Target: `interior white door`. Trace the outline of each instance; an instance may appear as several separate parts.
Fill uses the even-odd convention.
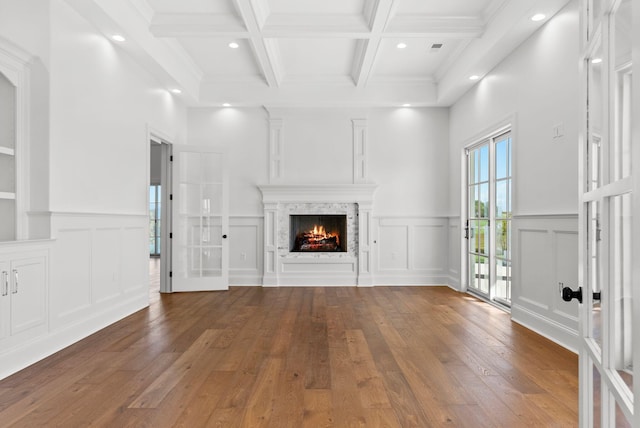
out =
[[[225,154],[213,148],[198,146],[183,146],[173,145],[173,181],[172,252],[172,291],[193,291],[228,290],[228,199]]]
[[[582,60],[581,71],[584,91],[582,117],[580,181],[580,280],[583,287],[577,290],[563,289],[564,300],[580,300],[580,427],[623,427],[640,426],[638,396],[638,346],[640,342],[640,320],[637,300],[640,296],[638,262],[633,263],[632,252],[639,255],[638,227],[632,228],[634,218],[640,218],[640,206],[634,187],[640,165],[638,153],[632,149],[631,139],[638,138],[637,126],[633,131],[632,113],[638,116],[638,97],[632,96],[634,86],[638,87],[637,73],[633,76],[632,50],[640,48],[638,38],[633,36],[632,6],[636,8],[635,26],[638,26],[637,11],[640,0],[584,0],[582,4]]]

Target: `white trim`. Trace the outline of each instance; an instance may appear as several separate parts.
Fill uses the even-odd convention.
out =
[[[531,330],[569,350],[576,353],[579,347],[579,339],[577,330],[572,329],[552,319],[545,317],[518,304],[512,302],[511,313],[511,320]]]
[[[15,194],[16,205],[15,230],[16,239],[21,240],[29,237],[28,221],[26,215],[30,198],[29,194],[30,182],[29,164],[30,144],[30,65],[34,57],[26,51],[6,39],[0,38],[0,72],[16,87],[16,118],[16,130],[14,152],[16,173]]]

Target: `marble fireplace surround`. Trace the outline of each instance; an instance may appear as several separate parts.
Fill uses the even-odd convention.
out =
[[[267,287],[282,286],[373,286],[372,267],[372,215],[373,199],[377,184],[294,185],[268,184],[258,186],[263,195],[264,215],[264,263],[263,286]],[[347,214],[347,253],[293,253],[289,251],[289,214]]]

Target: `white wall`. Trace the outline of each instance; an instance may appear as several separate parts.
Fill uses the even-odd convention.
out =
[[[186,138],[186,109],[179,100],[157,84],[153,77],[141,68],[117,45],[98,33],[64,1],[53,1],[51,5],[51,170],[50,176],[52,235],[56,240],[52,254],[51,283],[51,321],[53,329],[76,328],[77,322],[102,317],[106,323],[118,312],[123,313],[147,305],[148,276],[146,260],[148,256],[148,217],[147,204],[150,148],[148,133],[150,129],[157,130],[174,142],[184,142]]]
[[[40,221],[45,220],[49,226],[38,228],[38,234],[52,237],[49,286],[47,291],[48,313],[48,334],[29,344],[40,356],[53,352],[135,311],[148,305],[148,236],[147,187],[149,179],[149,129],[156,130],[176,144],[186,142],[186,109],[179,99],[171,95],[121,49],[89,25],[63,0],[29,0],[17,2],[0,0],[0,36],[9,39],[35,56],[32,68],[35,82],[31,84],[32,98],[31,121],[37,129],[31,133],[32,139],[42,147],[32,146],[30,163],[33,177],[43,182],[46,191],[33,190],[30,216]]]
[[[446,215],[448,206],[447,169],[448,109],[371,109],[365,110],[314,108],[288,108],[272,109],[269,114],[263,109],[236,108],[214,109],[203,108],[189,110],[189,143],[223,146],[228,154],[230,179],[230,275],[232,284],[259,284],[262,273],[262,248],[263,206],[257,185],[269,183],[269,119],[282,119],[283,168],[280,182],[287,184],[347,184],[353,182],[353,119],[367,119],[367,137],[366,141],[368,181],[378,184],[374,205],[374,233],[376,237],[374,269],[380,284],[447,284],[446,272],[448,248]]]
[[[577,326],[577,305],[559,303],[558,282],[577,287],[577,261],[567,255],[577,254],[578,166],[578,114],[579,110],[578,45],[579,40],[577,2],[573,1],[483,79],[451,108],[449,167],[449,187],[452,197],[450,205],[451,224],[460,224],[461,183],[463,147],[472,143],[507,117],[515,117],[513,151],[514,161],[514,239],[513,246],[514,274],[512,318],[573,348]],[[450,244],[459,255],[462,243],[459,226],[450,237]],[[460,257],[451,256],[449,268],[452,276],[460,271]],[[562,123],[564,136],[553,139],[553,127]],[[565,260],[569,265],[559,266],[557,259]],[[536,281],[531,280],[531,272],[537,272]],[[463,286],[467,281],[457,273]]]

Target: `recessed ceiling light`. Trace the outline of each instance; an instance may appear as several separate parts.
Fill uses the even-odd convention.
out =
[[[229,107],[232,105],[229,103],[223,103],[223,107]]]
[[[474,81],[480,79],[480,76],[476,75],[473,75],[469,77],[469,79]]]
[[[594,58],[590,61],[594,64],[598,64],[603,62],[602,58]]]
[[[398,49],[403,49],[407,47],[407,44],[402,42],[400,43],[398,43],[397,46]]]
[[[115,34],[111,36],[112,40],[119,42],[125,42],[126,40],[127,39],[123,36],[119,34]]]
[[[403,107],[411,107],[411,104],[407,103],[406,103],[401,106]]]
[[[239,44],[236,42],[230,42],[228,46],[233,49],[235,49],[239,48]]]
[[[181,94],[182,92],[183,91],[178,88],[175,88],[171,89],[171,92],[175,94]]]
[[[546,17],[546,15],[541,13],[540,13],[533,15],[531,18],[532,21],[536,22],[544,20]]]

